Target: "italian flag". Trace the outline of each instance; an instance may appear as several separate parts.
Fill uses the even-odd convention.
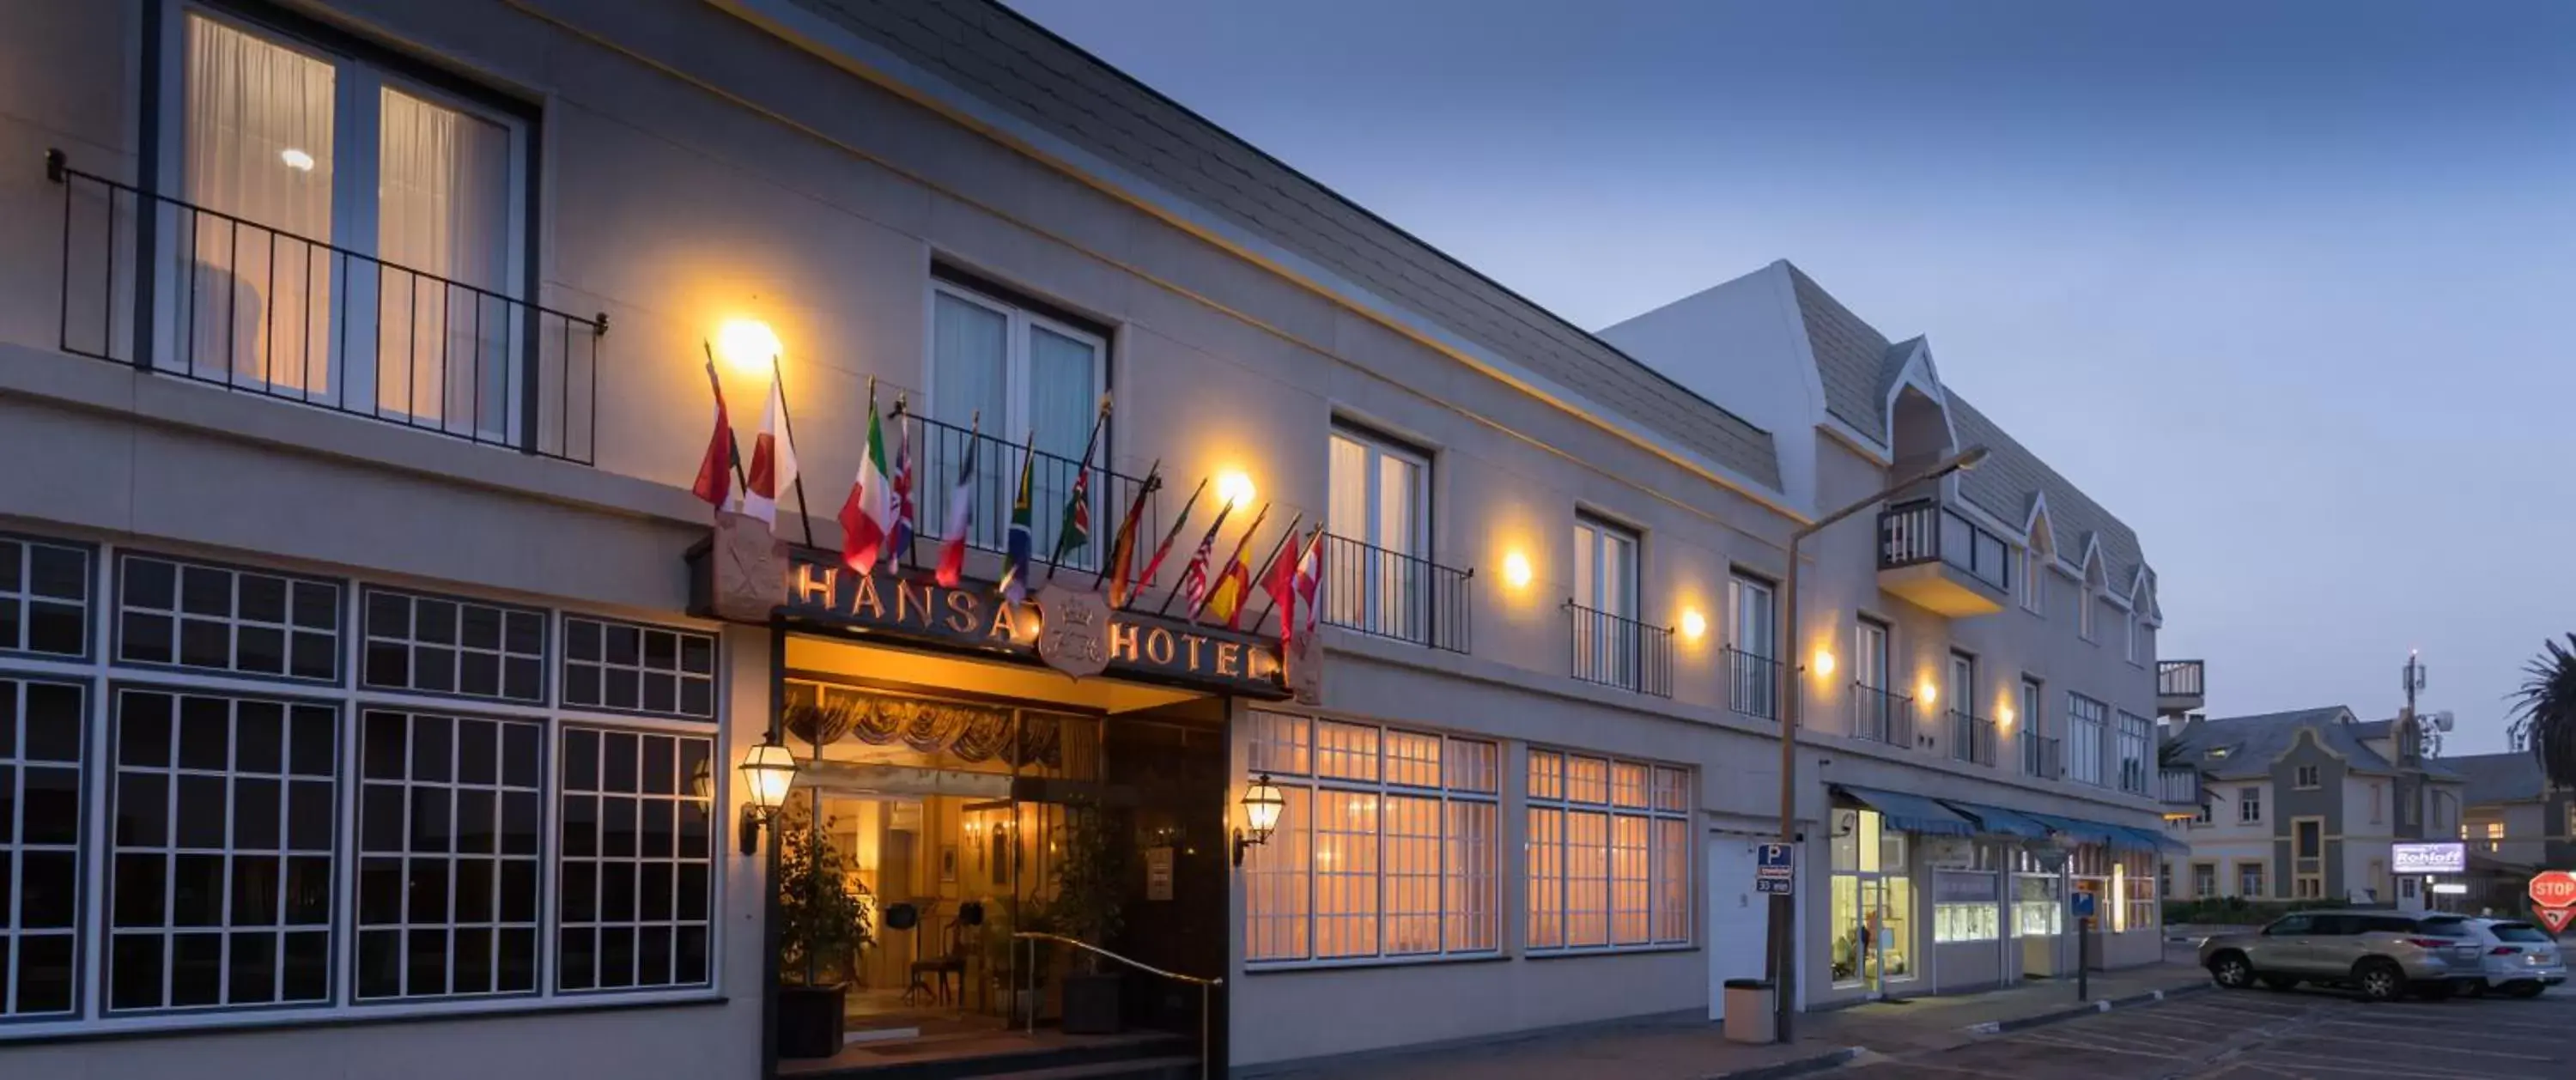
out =
[[[881,427],[874,400],[869,403],[870,421],[863,456],[850,492],[837,517],[843,529],[842,561],[853,571],[864,574],[874,566],[894,526],[895,516]]]

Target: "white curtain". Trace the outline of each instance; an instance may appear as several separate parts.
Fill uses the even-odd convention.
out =
[[[1096,347],[1089,342],[1033,325],[1030,329],[1027,397],[1029,422],[1035,429],[1037,450],[1063,460],[1054,464],[1041,461],[1034,486],[1036,552],[1042,557],[1053,554],[1075,474],[1076,463],[1081,461],[1097,415]],[[1094,475],[1090,494],[1092,531],[1097,534],[1104,514],[1101,508],[1107,496],[1103,478]],[[1096,539],[1082,550],[1069,554],[1068,563],[1090,567],[1106,541]],[[1106,464],[1102,456],[1093,456],[1095,470]]]
[[[183,197],[207,209],[254,223],[246,226],[212,214],[179,213],[168,223],[183,255],[177,294],[171,301],[185,334],[171,363],[204,377],[265,384],[321,396],[331,393],[329,327],[332,265],[328,253],[308,241],[329,241],[333,214],[335,70],[329,63],[197,15],[190,15],[184,80]]]
[[[381,286],[376,388],[378,409],[456,431],[498,436],[507,431],[513,403],[510,348],[517,314],[496,296],[507,294],[509,135],[497,124],[386,87],[381,90],[376,253],[387,265]]]
[[[922,450],[924,468],[918,471],[919,519],[930,529],[945,529],[955,474],[968,450],[964,433],[980,419],[983,434],[1011,444],[1012,453],[998,453],[999,441],[979,452],[970,543],[985,549],[997,548],[1003,535],[1018,464],[1016,449],[1022,433],[1011,431],[1007,407],[1008,317],[1002,313],[942,291],[933,295],[932,383],[935,389],[929,416],[958,429],[958,434],[930,433]]]

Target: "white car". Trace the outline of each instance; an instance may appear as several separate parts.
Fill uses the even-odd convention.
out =
[[[2425,920],[2426,925],[2458,919],[2461,932],[2478,940],[2483,948],[2484,987],[2488,990],[2519,998],[2537,997],[2549,987],[2563,984],[2568,979],[2564,956],[2550,934],[2528,922],[2482,917],[2438,917]]]

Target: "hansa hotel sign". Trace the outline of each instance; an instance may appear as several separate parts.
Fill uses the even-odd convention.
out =
[[[2399,843],[2392,845],[2392,872],[2399,875],[2458,874],[2466,872],[2466,846],[2461,841],[2443,842]]]

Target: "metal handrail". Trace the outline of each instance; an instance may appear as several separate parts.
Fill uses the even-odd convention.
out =
[[[1581,681],[1671,698],[1672,629],[1586,606],[1570,598],[1562,605],[1569,613],[1572,631],[1571,677]]]
[[[1013,932],[1012,939],[1029,941],[1029,959],[1023,969],[1029,994],[1024,1031],[1034,1034],[1037,1011],[1035,978],[1037,950],[1041,941],[1050,941],[1075,947],[1143,972],[1197,987],[1201,989],[1201,1044],[1199,1050],[1202,1080],[1211,1076],[1213,1053],[1212,1030],[1212,993],[1225,982],[1222,977],[1204,978],[1165,970],[1072,937],[1046,932]]]

